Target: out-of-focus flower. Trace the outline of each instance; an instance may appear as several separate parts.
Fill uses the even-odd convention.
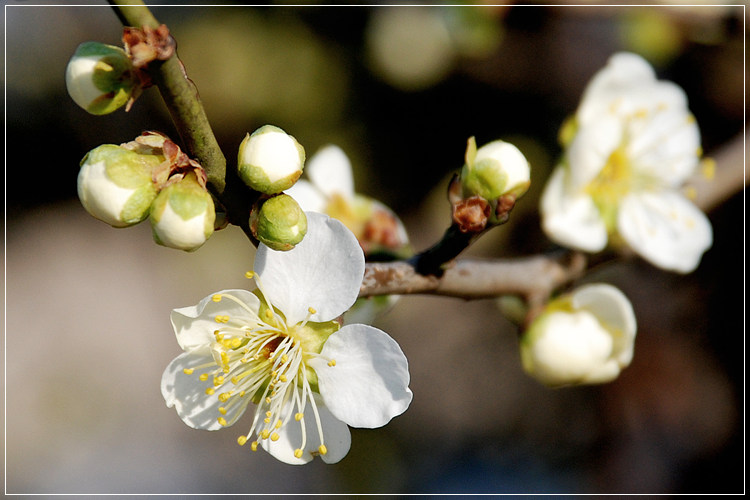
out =
[[[97,42],[83,42],[76,50],[69,62],[66,69],[66,83],[68,94],[78,105],[89,113],[97,115],[108,114],[125,105],[139,86],[140,81],[126,52],[121,48]]]
[[[240,177],[248,186],[257,191],[267,194],[274,194],[279,193],[289,188],[295,183],[302,173],[305,160],[305,150],[295,139],[279,128],[271,125],[266,125],[247,135],[240,145],[238,156],[238,172]]]
[[[150,206],[157,195],[157,189],[152,177],[153,172],[164,160],[164,156],[157,154],[139,154],[117,145],[108,144],[97,147],[85,155],[81,162],[77,183],[78,196],[84,208],[93,216],[115,227],[125,227],[138,223],[148,216]]]
[[[520,342],[521,359],[525,371],[540,382],[553,387],[580,384],[595,384],[608,382],[616,378],[622,369],[629,365],[632,359],[636,327],[635,315],[628,299],[619,289],[607,284],[591,284],[582,286],[570,293],[553,300],[525,331]]]
[[[321,214],[309,212],[307,236],[292,250],[277,253],[261,243],[256,253],[254,277],[259,287],[255,291],[225,290],[205,298],[198,305],[174,310],[171,317],[179,344],[185,352],[171,362],[162,376],[162,393],[168,406],[174,406],[182,420],[193,428],[212,430],[235,424],[249,406],[253,415],[249,430],[237,439],[240,446],[250,441],[253,450],[260,446],[282,462],[303,465],[319,455],[326,463],[336,463],[347,454],[352,440],[347,426],[372,428],[382,426],[406,410],[412,400],[407,360],[397,343],[381,330],[362,324],[342,326],[336,319],[352,305],[357,297],[364,270],[364,256],[354,236],[339,222]]]
[[[685,93],[674,83],[657,80],[653,70],[640,56],[620,52],[590,81],[574,118],[564,126],[561,136],[566,147],[564,160],[552,174],[541,197],[542,226],[547,235],[559,244],[589,252],[601,251],[608,244],[626,244],[642,257],[660,268],[685,273],[697,268],[703,253],[712,245],[712,229],[707,217],[680,192],[681,186],[699,165],[701,153],[700,134],[695,119],[688,109]]]
[[[351,163],[345,153],[338,146],[329,145],[322,148],[311,157],[306,168],[306,174],[309,180],[301,180],[285,192],[296,199],[304,211],[312,211],[326,214],[341,221],[354,233],[367,255],[377,251],[387,251],[393,253],[408,251],[409,241],[403,224],[393,211],[380,202],[364,195],[355,193]]]
[[[302,240],[307,230],[307,219],[305,214],[297,203],[292,197],[285,194],[280,194],[262,202],[260,210],[255,210],[251,213],[250,226],[253,233],[258,240],[274,250],[285,251],[291,249]]]
[[[195,172],[190,172],[179,180],[168,184],[158,195],[152,204],[150,214],[154,240],[159,244],[167,247],[189,251],[195,250],[204,244],[214,231],[215,209],[212,198],[203,185],[198,182]]]

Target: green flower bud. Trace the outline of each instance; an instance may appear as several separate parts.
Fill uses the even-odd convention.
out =
[[[123,49],[117,47],[96,42],[84,42],[79,46],[67,65],[66,74],[66,84],[69,95],[80,107],[92,114],[101,115],[110,113],[126,104],[139,84],[139,81],[129,58]]]
[[[274,194],[279,193],[291,187],[298,179],[302,172],[305,160],[305,151],[295,138],[287,134],[280,128],[270,125],[266,125],[245,137],[239,148],[238,161],[238,172],[240,177],[248,186],[257,191],[267,194]]]
[[[512,144],[499,140],[494,141],[487,144],[477,150],[475,140],[472,136],[469,141],[466,153],[466,162],[461,172],[460,178],[465,198],[476,195],[480,196],[491,202],[505,195],[513,195],[517,198],[523,195],[529,187],[530,181],[530,168],[528,162],[521,152]]]
[[[167,247],[189,251],[195,250],[205,243],[214,231],[215,213],[214,203],[210,194],[198,182],[194,173],[190,172],[183,179],[168,185],[161,191],[152,204],[150,214],[154,240],[159,244]]]
[[[251,229],[258,239],[272,249],[284,251],[290,250],[303,239],[307,230],[307,217],[298,204],[292,197],[285,194],[281,194],[265,201],[259,210],[253,212],[250,222]]]
[[[150,206],[157,195],[157,189],[153,182],[152,173],[165,158],[160,155],[151,155],[139,154],[117,145],[102,145],[89,152],[81,161],[77,183],[78,195],[83,207],[93,216],[115,227],[126,227],[142,221],[148,215]]]

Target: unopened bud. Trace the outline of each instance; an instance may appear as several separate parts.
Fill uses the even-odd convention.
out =
[[[150,219],[152,225],[154,240],[159,244],[167,247],[190,251],[195,250],[205,243],[214,231],[215,209],[211,195],[198,182],[195,173],[191,172],[177,182],[167,185],[158,195],[151,206]]]
[[[102,145],[89,152],[81,161],[77,183],[78,195],[83,207],[93,216],[115,227],[126,227],[142,221],[148,215],[150,206],[157,195],[157,189],[153,182],[152,172],[164,160],[164,156],[139,154],[116,145]]]
[[[307,230],[307,217],[298,204],[292,197],[285,194],[280,194],[265,201],[259,210],[253,212],[250,222],[251,228],[257,239],[272,249],[284,251],[290,250],[304,238]]]
[[[530,166],[523,154],[512,144],[499,140],[488,143],[477,150],[474,137],[469,139],[466,154],[466,162],[461,172],[460,178],[465,198],[475,195],[481,196],[492,203],[501,196],[512,195],[518,198],[526,192],[530,183]]]
[[[299,178],[303,169],[305,158],[304,148],[292,137],[279,128],[271,125],[265,125],[245,137],[239,148],[238,161],[238,172],[243,182],[253,189],[266,194],[274,194],[279,193],[291,187]]]
[[[101,115],[110,113],[126,104],[139,84],[139,80],[125,51],[121,48],[96,42],[84,42],[79,46],[67,65],[66,74],[66,83],[68,94],[80,107],[92,114]]]

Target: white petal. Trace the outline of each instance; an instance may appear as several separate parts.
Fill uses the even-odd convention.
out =
[[[531,341],[522,343],[522,357],[525,370],[543,383],[553,386],[584,383],[599,383],[614,379],[620,373],[620,365],[610,357],[612,346],[612,338],[591,313],[581,311],[573,313],[557,312],[551,313],[532,326],[528,333],[532,335]]]
[[[350,161],[342,149],[334,145],[328,145],[317,151],[309,160],[306,169],[307,176],[320,191],[329,197],[338,194],[346,199],[351,199],[354,194],[354,186],[352,170]]]
[[[310,462],[314,457],[311,451],[316,453],[321,442],[313,410],[308,401],[303,421],[297,423],[292,417],[278,432],[279,438],[276,442],[269,439],[260,441],[262,447],[277,459],[287,464],[298,465]],[[334,417],[318,397],[316,403],[324,438],[324,443],[327,449],[327,453],[319,456],[325,463],[335,463],[340,461],[349,451],[351,444],[351,436],[347,425]],[[302,442],[301,424],[305,423],[306,441],[302,457],[298,458],[294,456],[294,451],[299,448]]]
[[[706,216],[693,204],[677,192],[669,191],[633,193],[627,196],[621,202],[618,217],[618,231],[635,252],[654,265],[663,269],[684,273],[692,272],[698,265],[703,253],[712,245],[712,228]]]
[[[698,126],[686,108],[673,111],[669,109],[657,112],[643,120],[634,120],[629,131],[631,139],[628,145],[628,155],[633,163],[633,167],[643,175],[659,178],[665,186],[680,187],[695,170],[699,163],[700,135]]]
[[[574,308],[589,312],[612,333],[613,339],[612,357],[623,367],[628,365],[632,359],[633,354],[634,340],[637,328],[635,314],[628,298],[617,288],[608,284],[598,283],[585,285],[578,288],[572,293],[572,304]]]
[[[321,352],[322,357],[311,360],[309,364],[316,372],[321,393],[326,405],[337,418],[354,427],[374,428],[382,426],[407,409],[412,399],[412,393],[408,386],[410,379],[407,360],[396,341],[382,331],[370,326],[357,324],[345,326],[328,338]],[[329,366],[325,359],[335,360],[335,366]]]
[[[219,302],[215,302],[211,299],[218,294],[228,294],[237,298],[253,311],[257,313],[259,306],[259,300],[254,294],[245,290],[224,290],[203,298],[197,305],[172,310],[171,321],[180,347],[187,352],[200,347],[208,347],[215,339],[213,333],[217,327],[215,319],[217,315],[227,315],[231,318],[251,318],[250,313],[244,308],[233,300],[223,299]]]
[[[323,194],[314,186],[311,183],[304,180],[298,180],[293,186],[285,191],[285,193],[295,199],[304,212],[310,211],[324,213],[327,204],[327,200]]]
[[[561,245],[589,252],[596,252],[602,250],[607,242],[607,235],[606,228],[591,197],[581,194],[574,196],[568,193],[565,184],[565,168],[559,165],[550,177],[541,196],[541,204],[542,226],[544,231],[550,239]]]
[[[623,137],[623,126],[621,121],[611,116],[606,116],[598,119],[589,125],[580,127],[567,152],[567,159],[569,167],[569,184],[568,189],[575,190],[581,190],[598,176],[607,163],[611,155],[621,144]]]
[[[340,222],[322,214],[307,212],[308,230],[302,242],[290,251],[274,251],[261,244],[256,252],[255,271],[259,274],[263,292],[267,299],[284,313],[288,324],[295,324],[305,319],[311,307],[317,312],[311,316],[311,321],[322,322],[332,320],[345,312],[356,301],[364,274],[364,255],[355,236]]]
[[[198,377],[203,373],[211,372],[216,368],[212,355],[209,350],[205,348],[181,354],[169,364],[162,375],[161,384],[161,391],[168,407],[174,406],[180,418],[188,425],[193,428],[207,430],[217,430],[223,427],[217,420],[222,415],[217,408],[223,405],[218,399],[218,394],[225,392],[222,388],[227,384],[217,387],[214,395],[206,395],[205,390],[212,382],[201,382]],[[247,404],[230,405],[224,418],[231,424],[236,421],[245,411]],[[188,375],[183,372],[185,368],[194,370],[192,374]],[[196,367],[208,364],[212,365],[201,369]],[[227,386],[227,391],[233,388]]]

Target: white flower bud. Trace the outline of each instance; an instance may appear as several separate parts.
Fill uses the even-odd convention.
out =
[[[214,231],[215,209],[211,195],[198,183],[195,174],[191,172],[178,182],[170,184],[161,191],[151,206],[150,219],[152,226],[154,240],[159,244],[167,247],[189,251],[195,250],[205,243]]]
[[[157,194],[157,189],[153,182],[152,172],[165,158],[160,155],[149,155],[139,154],[116,145],[102,145],[89,152],[82,160],[77,182],[78,196],[84,208],[93,216],[115,227],[126,227],[142,221],[148,215],[150,206]]]
[[[111,113],[125,104],[131,97],[139,82],[131,62],[124,50],[118,47],[95,42],[85,42],[79,46],[67,65],[66,74],[66,84],[69,95],[80,107],[92,114],[99,115]]]
[[[555,387],[568,385],[604,383],[615,379],[623,368],[629,365],[632,359],[636,327],[636,321],[630,302],[617,288],[606,284],[593,284],[581,287],[570,294],[559,298],[547,305],[543,313],[537,317],[523,334],[520,345],[522,363],[526,372],[544,384]]]
[[[279,193],[291,187],[299,178],[302,172],[305,160],[305,151],[295,138],[287,134],[280,128],[270,125],[265,125],[245,137],[239,148],[238,161],[238,172],[240,177],[248,186],[257,191],[267,194],[274,194]]]
[[[476,194],[490,201],[496,200],[500,197],[509,194],[513,195],[517,198],[523,195],[529,187],[530,181],[530,166],[523,154],[512,144],[499,140],[488,143],[477,150],[474,137],[469,139],[466,154],[466,162],[461,173],[461,180],[465,198]]]
[[[262,243],[275,250],[285,251],[290,250],[304,238],[307,230],[307,217],[298,204],[290,195],[281,194],[264,201],[259,210],[251,212],[250,226],[253,233]]]

